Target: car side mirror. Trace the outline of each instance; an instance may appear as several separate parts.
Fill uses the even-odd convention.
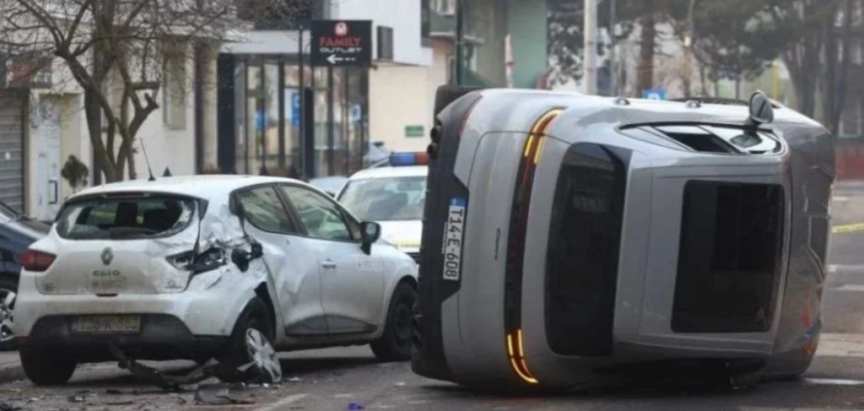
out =
[[[752,125],[758,125],[770,123],[774,121],[774,115],[772,102],[767,95],[760,91],[756,91],[751,97],[749,103],[749,123]]]
[[[363,222],[361,225],[362,245],[362,249],[367,255],[371,255],[371,246],[380,239],[381,233],[381,228],[380,224],[373,222]]]

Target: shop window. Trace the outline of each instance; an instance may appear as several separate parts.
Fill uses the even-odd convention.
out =
[[[672,331],[680,333],[734,333],[767,332],[772,325],[782,256],[784,201],[782,186],[776,185],[728,183],[701,181],[690,181],[685,186],[678,265],[672,319]]]
[[[263,128],[263,137],[264,163],[268,171],[272,172],[276,170],[279,166],[280,147],[279,124],[280,113],[279,108],[279,66],[275,63],[267,63],[264,67],[265,108],[264,106],[265,117]]]

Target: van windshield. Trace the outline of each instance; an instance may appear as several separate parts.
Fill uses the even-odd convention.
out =
[[[63,209],[57,223],[58,236],[69,239],[142,239],[169,235],[183,230],[188,226],[194,214],[196,201],[185,197],[166,195],[124,195],[120,197],[86,199],[72,202]]]

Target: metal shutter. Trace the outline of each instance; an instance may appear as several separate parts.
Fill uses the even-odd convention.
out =
[[[23,212],[24,202],[24,181],[23,136],[24,94],[0,92],[0,132],[0,201],[19,212]]]

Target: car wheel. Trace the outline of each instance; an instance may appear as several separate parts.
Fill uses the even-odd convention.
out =
[[[412,332],[413,308],[417,297],[414,287],[406,283],[402,283],[397,286],[392,297],[383,334],[380,339],[370,344],[372,351],[379,360],[385,362],[398,362],[410,360],[412,347]]]
[[[29,380],[34,384],[38,386],[54,386],[66,384],[74,373],[77,366],[76,359],[63,352],[54,350],[40,349],[22,348],[19,353],[23,369]]]
[[[226,382],[232,382],[249,381],[249,372],[256,372],[261,382],[274,383],[281,381],[281,369],[273,344],[275,337],[275,330],[266,305],[257,297],[249,302],[237,321],[230,340],[223,353],[219,356],[220,366],[219,378]],[[239,370],[243,367],[248,365],[254,370]]]
[[[14,318],[12,311],[17,290],[17,279],[0,278],[0,351],[10,351],[15,349],[15,337],[12,328]]]

